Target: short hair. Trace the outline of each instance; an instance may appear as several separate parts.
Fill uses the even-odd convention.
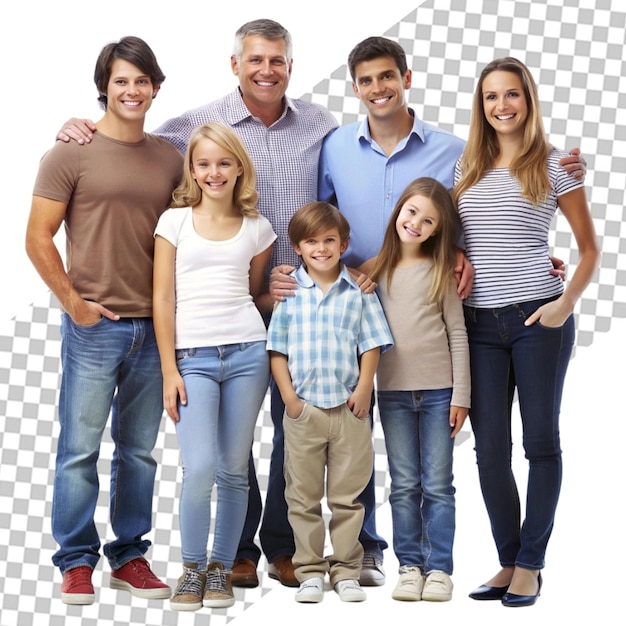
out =
[[[111,74],[113,62],[117,59],[123,59],[134,65],[149,76],[153,86],[159,86],[165,81],[165,76],[158,64],[155,55],[147,43],[140,38],[132,36],[122,37],[118,42],[109,43],[101,50],[96,63],[94,74],[94,81],[99,92],[98,101],[105,111],[107,107],[107,89]]]
[[[285,40],[286,56],[288,62],[292,60],[293,47],[291,34],[279,23],[270,19],[258,19],[246,23],[237,30],[235,36],[232,55],[239,61],[243,51],[244,39],[249,36],[259,36],[271,41]]]
[[[320,201],[307,203],[299,209],[291,219],[288,228],[288,235],[292,245],[297,246],[301,241],[333,228],[337,228],[341,241],[347,241],[350,236],[350,227],[348,222],[344,215],[335,207],[329,203]]]
[[[258,217],[258,211],[256,207],[258,196],[256,189],[256,175],[253,163],[239,136],[230,127],[218,122],[211,122],[196,128],[191,135],[184,158],[183,180],[173,194],[173,202],[172,206],[177,208],[198,205],[202,198],[202,192],[192,174],[193,152],[200,140],[204,138],[209,139],[234,156],[238,164],[243,170],[235,185],[233,195],[233,202],[243,215],[250,217]]]
[[[388,57],[392,58],[400,72],[404,76],[408,69],[406,55],[405,51],[400,44],[390,39],[378,36],[373,36],[367,38],[356,45],[350,53],[348,59],[348,65],[352,80],[354,83],[356,78],[355,73],[357,65],[364,61],[370,61],[377,58],[384,57]]]

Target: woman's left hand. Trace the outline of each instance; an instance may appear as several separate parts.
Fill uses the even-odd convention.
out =
[[[556,328],[561,327],[572,313],[572,309],[566,305],[562,298],[556,300],[545,304],[539,307],[533,314],[529,316],[525,322],[525,326],[529,326],[539,321],[541,325],[548,328]]]

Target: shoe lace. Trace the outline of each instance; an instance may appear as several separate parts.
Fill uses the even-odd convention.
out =
[[[377,569],[382,566],[383,562],[381,557],[378,554],[370,552],[365,552],[362,561],[362,569]]]
[[[132,559],[131,563],[135,572],[141,579],[148,580],[158,580],[156,576],[152,571],[148,563],[145,559],[142,558]]]
[[[183,580],[179,585],[175,595],[192,594],[198,596],[203,595],[203,581],[199,571],[196,569],[185,568],[185,575]]]
[[[344,580],[339,582],[339,587],[342,591],[355,590],[361,590],[360,584],[355,580],[350,579]]]
[[[231,572],[221,569],[215,568],[207,571],[206,590],[208,591],[227,594],[226,585],[226,577]]]
[[[307,579],[300,584],[300,591],[301,591],[308,588],[313,588],[317,589],[318,587],[317,581],[314,579]]]

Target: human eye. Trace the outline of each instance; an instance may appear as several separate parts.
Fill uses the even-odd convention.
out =
[[[359,84],[362,85],[366,85],[370,83],[370,79],[368,78],[363,78],[359,79]]]
[[[519,92],[517,91],[512,91],[507,95],[511,98],[515,98],[519,97]]]

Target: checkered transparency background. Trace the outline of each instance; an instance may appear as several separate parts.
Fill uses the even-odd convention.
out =
[[[501,1],[430,0],[380,34],[398,40],[406,50],[413,73],[413,85],[407,97],[419,116],[466,139],[475,79],[484,65],[496,57],[512,55],[527,63],[538,83],[546,128],[552,143],[563,148],[581,147],[587,161],[587,184],[591,208],[602,250],[602,265],[577,308],[578,346],[592,345],[596,333],[610,332],[612,318],[626,318],[626,217],[624,207],[626,177],[626,126],[620,113],[626,112],[626,65],[624,61],[626,10],[618,0],[565,0]],[[188,614],[170,612],[162,602],[142,600],[108,589],[109,566],[101,561],[95,572],[96,604],[86,607],[70,607],[60,603],[60,576],[50,561],[56,545],[49,531],[55,453],[58,431],[55,405],[60,377],[59,308],[52,296],[21,312],[13,321],[0,326],[0,622],[2,626],[48,624],[223,624],[233,619],[277,584],[269,581],[260,562],[261,585],[256,589],[236,590],[238,602],[232,608]],[[148,555],[157,574],[174,584],[180,573],[180,544],[177,509],[180,472],[176,437],[170,421],[164,418],[155,454],[159,464],[154,499],[153,547]],[[314,86],[305,98],[326,105],[343,124],[364,116],[352,91],[346,66],[342,63],[327,79]],[[254,449],[261,488],[267,484],[272,428],[267,398],[256,428]],[[102,539],[112,538],[108,520],[108,481],[112,444],[107,431],[100,459],[101,492],[95,517]],[[555,255],[565,259],[571,276],[577,261],[575,244],[565,219],[557,217],[552,234]],[[375,436],[378,502],[383,502],[388,492],[385,451],[380,429],[376,425]]]

